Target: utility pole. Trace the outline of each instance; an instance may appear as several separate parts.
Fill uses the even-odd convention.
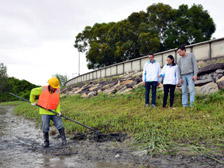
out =
[[[78,66],[78,77],[80,74],[80,51],[78,51],[79,53]]]

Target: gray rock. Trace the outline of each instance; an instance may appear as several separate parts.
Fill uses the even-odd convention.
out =
[[[80,92],[77,92],[80,94],[85,93],[89,91],[89,88],[91,88],[91,86],[84,86],[86,87],[82,88]]]
[[[204,74],[206,75],[202,75],[198,77],[198,80],[204,80],[208,79],[212,80],[211,75],[209,74]]]
[[[89,92],[87,96],[88,96],[88,98],[92,97],[97,95],[97,92],[93,91],[95,92]]]
[[[110,94],[114,93],[113,94],[117,92],[117,89],[113,87],[108,89],[107,89],[103,91],[105,93]]]
[[[212,78],[207,78],[209,79],[200,80],[196,80],[195,82],[195,86],[200,86],[204,85],[213,81]]]
[[[215,72],[211,72],[213,73],[210,73],[211,79],[212,77],[213,82],[215,82],[223,76],[223,74],[219,74]]]
[[[111,82],[109,86],[111,87],[115,86],[118,82],[118,80],[113,81],[112,84]]]
[[[142,78],[141,77],[137,77],[133,80],[138,83],[142,82]]]
[[[224,69],[218,69],[217,68],[216,73],[224,75]]]
[[[218,83],[218,88],[221,89],[219,90],[224,89],[224,80]]]
[[[216,64],[211,64],[204,67],[200,69],[199,68],[198,75],[198,76],[202,76],[201,75],[210,73],[216,71],[218,69],[224,69],[224,63],[214,63]]]
[[[119,90],[117,91],[118,95],[120,93],[123,93],[127,88],[128,87],[124,86]]]
[[[217,92],[219,89],[218,90],[218,85],[216,83],[210,82],[212,83],[209,83],[200,87],[196,88],[195,89],[195,94],[198,95],[209,95],[209,94]]]

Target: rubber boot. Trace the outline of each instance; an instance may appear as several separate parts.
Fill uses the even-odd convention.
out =
[[[60,136],[62,140],[62,145],[66,145],[67,144],[66,140],[65,131],[64,133],[64,128],[60,128],[62,129],[59,129]]]
[[[44,140],[43,148],[44,146],[44,148],[48,148],[49,146],[49,136],[48,132],[43,132]]]

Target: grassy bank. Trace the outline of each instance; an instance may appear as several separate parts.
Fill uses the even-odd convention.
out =
[[[62,98],[62,113],[66,116],[96,129],[100,130],[105,133],[121,132],[129,135],[135,137],[135,142],[132,144],[136,144],[143,149],[147,149],[152,155],[158,153],[170,151],[174,152],[175,146],[189,146],[193,149],[201,154],[207,153],[205,154],[214,153],[213,149],[219,154],[223,155],[224,151],[224,98],[224,90],[206,97],[196,97],[197,101],[194,108],[182,108],[181,103],[181,92],[175,92],[175,102],[174,104],[175,110],[168,109],[164,111],[162,109],[162,104],[163,92],[158,90],[157,97],[158,109],[146,108],[144,106],[144,93],[145,89],[143,87],[139,87],[130,94],[124,95],[116,95],[112,96],[106,95],[100,95],[90,98],[82,98],[77,95]],[[38,113],[38,108],[32,106],[27,103],[20,103],[15,109],[15,113],[18,115],[22,115],[26,118],[33,120],[40,123],[40,116]],[[72,135],[76,132],[81,132],[90,131],[78,125],[69,121],[64,120],[65,129]]]

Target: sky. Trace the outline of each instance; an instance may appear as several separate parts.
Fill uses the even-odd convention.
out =
[[[183,3],[192,6],[192,4],[201,4],[209,13],[216,25],[216,31],[211,38],[220,38],[224,37],[224,24],[222,15],[223,11],[224,1],[218,0],[189,0],[187,1],[173,0],[95,0],[19,0],[0,0],[0,62],[7,66],[7,73],[9,77],[14,77],[21,80],[24,79],[36,85],[46,85],[49,78],[56,74],[67,75],[69,79],[78,75],[78,52],[74,46],[75,36],[87,26],[92,26],[96,23],[101,23],[116,22],[125,19],[133,12],[146,11],[146,8],[154,3],[158,3],[161,2],[169,5],[173,8],[176,8]],[[88,72],[87,64],[84,53],[80,53],[80,62],[81,66],[80,71],[81,74]]]

